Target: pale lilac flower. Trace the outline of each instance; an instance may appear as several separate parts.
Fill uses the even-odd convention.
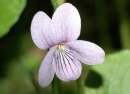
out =
[[[35,14],[31,24],[31,32],[32,38],[37,47],[43,50],[48,49],[50,49],[49,50],[42,63],[41,64],[39,71],[39,84],[43,87],[45,87],[50,84],[53,78],[55,73],[56,73],[57,77],[63,81],[67,81],[66,82],[73,80],[76,80],[80,75],[82,70],[80,61],[88,65],[94,65],[103,63],[105,54],[103,50],[100,47],[93,43],[86,41],[81,40],[77,40],[80,34],[81,25],[81,21],[79,13],[75,7],[71,4],[67,3],[64,3],[58,7],[52,17],[52,19],[45,13],[41,11]]]

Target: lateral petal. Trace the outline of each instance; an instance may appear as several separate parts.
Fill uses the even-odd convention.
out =
[[[39,77],[38,81],[39,79],[39,84],[43,87],[44,87],[48,86],[51,82],[54,76],[54,69],[52,63],[53,58],[55,50],[56,50],[56,47],[51,48],[50,50],[45,57],[41,64],[39,71]]]
[[[93,43],[86,41],[79,40],[75,41],[69,42],[64,45],[66,45],[72,50],[73,50],[79,54],[79,56],[78,56],[80,60],[84,63],[89,65],[93,65],[100,64],[104,62],[105,54],[104,50],[97,45]]]
[[[65,49],[61,52],[57,50],[55,53],[55,55],[53,59],[53,62],[54,68],[56,72],[57,77],[63,81],[66,81],[67,82],[71,80],[76,80],[78,77],[79,79],[79,77],[81,73],[81,66],[80,61],[76,58],[75,57],[73,53],[72,54],[71,50],[69,50],[66,46]]]
[[[72,4],[68,3],[65,3],[63,4],[58,7],[53,15],[52,20],[56,28],[56,30],[58,33],[59,34],[58,37],[61,41],[63,43],[70,41],[75,40],[79,37],[80,33],[81,25],[81,21],[80,16],[78,11]]]

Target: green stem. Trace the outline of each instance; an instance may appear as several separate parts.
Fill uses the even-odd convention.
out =
[[[120,32],[120,36],[122,48],[126,49],[130,49],[130,29],[128,20],[125,20],[121,21],[119,30]]]
[[[51,0],[54,10],[56,10],[56,9],[59,5],[57,1],[58,0]]]
[[[77,94],[85,94],[84,91],[84,82],[81,77],[81,75],[77,80],[77,87],[78,89]]]
[[[67,0],[51,0],[54,10],[57,10],[55,9],[66,1]]]
[[[128,13],[126,7],[126,2],[127,4],[126,0],[116,0],[116,4],[119,17],[120,21],[120,26],[119,30],[120,32],[120,36],[122,48],[126,49],[130,49],[130,29],[129,24],[130,26],[128,18]]]
[[[59,89],[58,91],[59,87],[59,80],[55,75],[54,78],[52,82],[52,94],[59,94]]]

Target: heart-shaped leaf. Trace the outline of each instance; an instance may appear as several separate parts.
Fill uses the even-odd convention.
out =
[[[110,55],[106,56],[105,62],[101,65],[95,66],[92,67],[92,70],[100,74],[102,78],[103,83],[102,84],[101,86],[97,88],[87,87],[86,86],[85,90],[87,93],[88,94],[129,94],[130,92],[130,50],[125,50],[121,51],[117,53]],[[96,80],[96,77],[95,78]]]

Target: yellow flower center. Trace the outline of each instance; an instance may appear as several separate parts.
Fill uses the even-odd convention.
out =
[[[58,49],[60,52],[64,49],[62,49],[62,45],[60,44],[58,44]]]

